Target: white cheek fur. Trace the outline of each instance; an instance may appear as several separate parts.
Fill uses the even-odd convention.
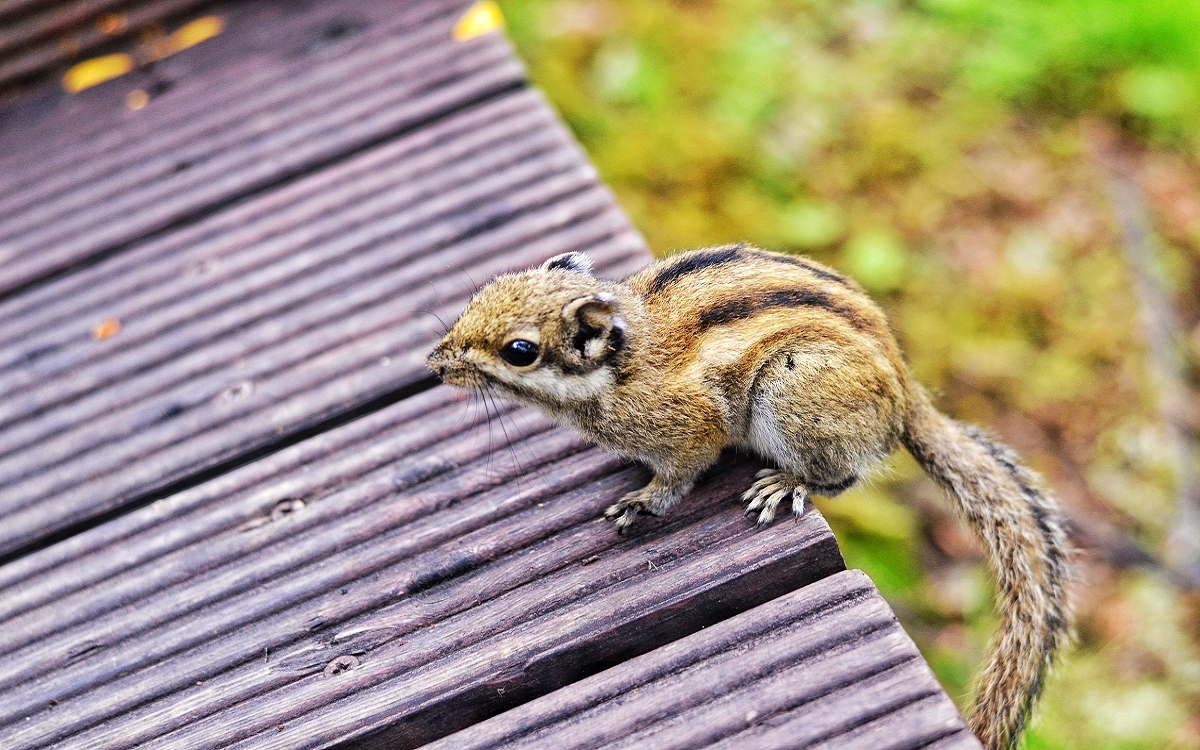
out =
[[[509,383],[526,391],[532,391],[542,395],[546,400],[561,403],[570,403],[597,397],[613,385],[612,372],[605,367],[583,375],[570,375],[543,368],[524,373],[517,373],[509,371],[495,372],[494,377],[502,383]]]

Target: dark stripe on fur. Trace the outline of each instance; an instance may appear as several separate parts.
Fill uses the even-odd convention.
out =
[[[688,254],[678,261],[668,264],[658,272],[651,282],[649,290],[651,294],[660,292],[666,287],[681,277],[708,268],[715,267],[737,261],[743,258],[743,245],[737,245],[699,251]]]
[[[675,262],[668,261],[649,283],[649,294],[657,294],[681,277],[706,269],[752,259],[786,264],[801,267],[822,279],[834,282],[849,288],[853,288],[852,283],[844,277],[823,268],[802,258],[753,250],[744,244],[740,244],[695,251],[682,256]]]
[[[590,372],[592,368],[587,367],[579,363],[570,361],[560,355],[559,352],[550,347],[547,347],[542,350],[542,366],[556,369],[565,374],[572,375],[582,375]],[[515,388],[511,384],[501,383],[500,384],[510,388]]]
[[[799,290],[780,290],[769,292],[753,297],[738,298],[725,301],[707,309],[700,313],[698,323],[700,330],[722,325],[726,325],[755,316],[767,310],[788,307],[813,307],[823,309],[844,319],[859,331],[872,331],[871,321],[863,319],[853,308],[837,303],[821,292],[811,289]]]
[[[549,270],[560,269],[590,275],[590,263],[587,258],[580,253],[565,253],[546,262],[544,266],[545,270]]]
[[[820,278],[838,283],[849,288],[853,288],[851,282],[845,277],[822,268],[813,263],[798,257],[763,253],[754,256],[777,262],[798,266],[807,270]]]
[[[624,372],[626,336],[623,328],[615,326],[609,331],[606,350],[597,358],[591,361],[577,362],[562,356],[560,352],[552,348],[544,348],[541,354],[542,366],[549,367],[568,375],[583,375],[591,372],[602,366],[614,366],[619,381],[628,374]],[[605,332],[584,325],[572,340],[572,347],[582,355],[589,340]]]
[[[618,325],[614,325],[610,331],[608,346],[612,355],[620,354],[624,350],[625,344],[625,332],[623,328]]]

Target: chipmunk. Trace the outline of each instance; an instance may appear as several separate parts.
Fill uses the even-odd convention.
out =
[[[536,407],[607,449],[650,466],[654,478],[604,511],[621,532],[641,513],[662,515],[678,502],[728,445],[771,460],[777,468],[762,470],[742,498],[760,525],[771,524],[779,504],[790,497],[793,513],[800,515],[811,492],[832,497],[849,488],[901,444],[947,493],[982,544],[997,579],[1000,627],[981,675],[969,724],[988,750],[1016,747],[1053,657],[1067,639],[1069,615],[1066,599],[1070,554],[1063,521],[1055,503],[1012,451],[976,427],[958,423],[939,412],[908,370],[884,314],[853,281],[811,260],[736,245],[684,252],[651,265],[622,282],[597,279],[585,254],[569,253],[551,258],[538,268],[497,277],[477,293],[426,362],[447,384],[478,391],[488,390]]]

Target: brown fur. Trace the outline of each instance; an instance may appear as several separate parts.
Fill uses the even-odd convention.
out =
[[[429,365],[449,384],[500,394],[536,406],[610,450],[648,464],[655,474],[650,482],[605,511],[621,531],[640,513],[663,514],[689,491],[696,478],[729,445],[772,459],[779,469],[763,471],[744,497],[762,525],[772,522],[777,506],[788,497],[799,515],[810,492],[834,495],[850,486],[901,443],[950,496],[983,545],[997,577],[1001,623],[993,650],[981,674],[971,725],[989,750],[1015,747],[1054,655],[1066,639],[1069,550],[1056,504],[1010,450],[978,430],[939,414],[909,373],[882,312],[854,283],[811,261],[738,245],[683,253],[650,266],[621,283],[592,278],[589,260],[575,253],[557,257],[538,269],[498,277],[473,298],[460,318],[429,358]],[[517,366],[505,360],[501,348],[517,338],[537,346],[536,360]]]

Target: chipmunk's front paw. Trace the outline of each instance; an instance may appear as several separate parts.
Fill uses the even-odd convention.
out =
[[[652,499],[647,499],[642,491],[636,491],[627,494],[607,509],[604,514],[605,518],[615,521],[618,533],[623,533],[631,525],[639,514],[653,515],[658,516]]]
[[[773,469],[762,469],[756,475],[756,482],[742,495],[742,502],[749,502],[745,515],[749,516],[758,511],[757,526],[764,527],[773,522],[778,506],[785,498],[792,497],[793,513],[799,517],[803,512],[805,502],[809,492],[802,482],[784,472]]]

